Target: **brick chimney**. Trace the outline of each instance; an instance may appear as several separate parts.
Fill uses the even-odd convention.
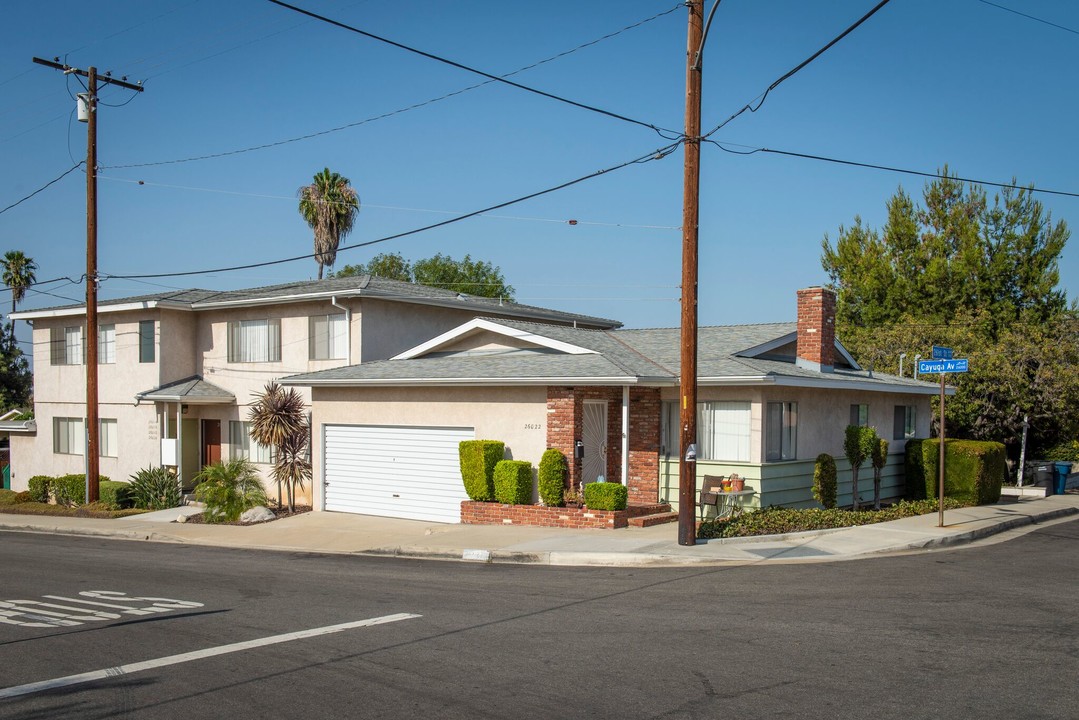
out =
[[[836,293],[820,286],[797,290],[797,366],[821,372],[832,372],[835,352],[835,323]]]

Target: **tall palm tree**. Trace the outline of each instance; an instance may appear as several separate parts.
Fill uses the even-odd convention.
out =
[[[36,281],[35,273],[37,266],[33,259],[26,256],[21,250],[11,250],[4,255],[2,263],[3,268],[2,281],[12,290],[12,313],[16,311],[16,304],[24,298],[27,288]]]
[[[311,477],[310,463],[307,459],[307,447],[310,430],[307,421],[304,401],[301,395],[293,388],[286,390],[272,381],[267,383],[262,393],[257,393],[249,411],[250,435],[258,443],[275,449],[273,477],[277,481],[280,505],[280,488],[283,483],[287,490],[290,511],[294,511],[294,488],[299,485],[302,489],[304,481]]]
[[[341,241],[351,231],[360,207],[359,197],[347,178],[326,168],[313,176],[313,183],[299,188],[299,212],[314,232],[314,244],[315,258],[319,266],[318,280],[322,280],[324,267],[331,267],[335,264],[337,250]]]

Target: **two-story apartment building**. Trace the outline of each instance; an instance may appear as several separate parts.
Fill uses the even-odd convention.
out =
[[[248,457],[268,476],[272,453],[249,440],[246,407],[267,382],[278,378],[389,358],[478,315],[607,330],[621,325],[615,321],[518,304],[368,276],[299,282],[234,291],[183,290],[99,302],[98,308],[99,466],[102,474],[121,481],[145,466],[173,466],[187,485],[203,465],[228,457]],[[31,474],[56,475],[85,472],[85,305],[79,304],[18,312],[11,317],[33,325],[35,430],[12,438],[12,489],[24,489]],[[310,390],[300,389],[310,401]]]

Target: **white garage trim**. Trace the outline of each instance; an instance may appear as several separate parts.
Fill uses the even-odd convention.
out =
[[[323,426],[323,477],[325,510],[450,523],[460,522],[460,502],[467,499],[460,474],[459,442],[475,439],[475,428],[329,424]]]

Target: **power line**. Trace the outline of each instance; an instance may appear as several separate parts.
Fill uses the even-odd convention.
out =
[[[745,112],[749,111],[755,113],[764,103],[770,92],[815,60],[857,28],[884,7],[891,0],[882,0],[877,5],[837,36],[805,60],[770,84],[759,96],[701,137],[708,138]],[[752,105],[757,101],[756,108]]]
[[[6,207],[0,210],[0,214],[4,213],[38,194],[65,177],[84,164],[86,161],[80,161],[62,174],[26,196]]]
[[[680,133],[594,106],[579,102],[518,83],[457,62],[377,35],[287,3],[280,0],[267,0],[268,2],[321,21],[334,26],[450,66],[485,77],[492,81],[503,83],[527,92],[626,122],[651,129],[667,139],[679,137]]]
[[[950,179],[962,182],[1006,189],[1014,189],[1053,195],[1069,197],[1079,197],[1079,192],[1074,192],[1041,188],[1033,186],[1021,186],[1015,183],[1003,183],[942,174],[901,168],[890,166],[841,159],[811,154],[765,148],[754,148],[745,152],[731,150],[725,147],[719,142],[712,140],[706,140],[710,143],[731,154],[748,155],[759,153],[766,153],[820,161],[850,166],[866,168],[937,179]]]
[[[1079,30],[1077,30],[1024,13],[987,0],[976,0],[983,4],[994,7],[1007,12],[1012,13],[1031,20],[1048,25],[1055,28],[1063,30],[1070,33],[1079,35]]]
[[[350,250],[369,246],[417,234],[452,224],[493,211],[558,191],[635,164],[641,164],[664,158],[674,152],[684,142],[680,140],[668,145],[617,165],[602,169],[546,189],[534,192],[511,200],[499,203],[474,211],[462,214],[446,220],[368,241],[345,246],[338,248],[338,253]],[[123,275],[107,275],[107,279],[139,279],[201,275],[265,267],[314,258],[318,253],[308,253],[300,255],[276,260],[220,268],[178,272]]]
[[[226,151],[163,161],[102,166],[103,169],[124,169],[186,163],[214,159],[268,149],[315,138],[374,122],[425,107],[488,85],[498,80],[489,79],[482,82],[472,85],[426,100],[360,120],[327,129],[277,141]],[[658,19],[684,7],[681,3],[669,9],[582,44],[504,74],[500,78],[508,78],[562,58]]]

